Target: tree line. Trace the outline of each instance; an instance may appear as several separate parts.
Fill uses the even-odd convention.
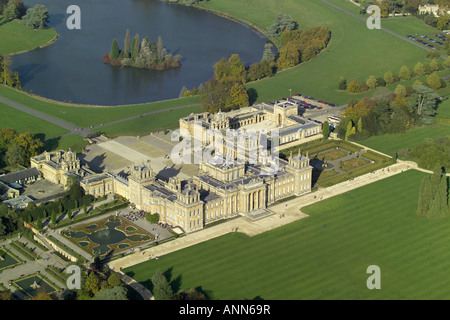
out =
[[[7,55],[0,55],[0,83],[4,85],[14,87],[12,88],[22,89],[22,88],[19,77],[19,73],[17,72],[13,72],[10,67],[12,63],[12,59],[11,56]]]
[[[128,66],[147,69],[162,70],[176,68],[181,66],[181,56],[177,55],[173,56],[164,48],[162,39],[159,35],[157,42],[150,43],[149,38],[145,37],[141,42],[137,33],[130,44],[130,31],[129,30],[127,29],[124,41],[124,50],[120,49],[118,42],[115,38],[112,43],[110,52],[103,56],[103,62],[115,66]]]
[[[436,59],[430,60],[432,61],[417,62],[412,71],[406,66],[402,66],[397,74],[394,74],[391,70],[384,73],[383,77],[376,77],[372,74],[364,81],[351,80],[348,84],[346,79],[342,76],[340,78],[338,84],[338,90],[346,90],[350,93],[361,93],[373,89],[377,87],[381,87],[401,81],[407,81],[411,79],[428,76],[423,84],[419,79],[415,81],[412,86],[425,85],[435,90],[446,87],[445,81],[437,73],[437,72],[450,68],[450,57],[442,63]]]
[[[41,140],[36,138],[28,131],[24,133],[18,133],[15,129],[5,128],[0,130],[0,168],[4,167],[7,165],[11,167],[24,166],[28,166],[31,157],[36,156],[40,152],[43,145]]]
[[[349,106],[345,109],[340,122],[336,128],[339,137],[347,139],[350,136],[354,135],[353,140],[365,139],[375,135],[380,135],[388,133],[399,133],[404,132],[417,124],[431,124],[435,123],[435,115],[439,100],[439,95],[432,89],[423,85],[411,86],[405,87],[399,84],[394,92],[380,98],[370,98],[366,97],[359,100],[354,100],[350,101]]]

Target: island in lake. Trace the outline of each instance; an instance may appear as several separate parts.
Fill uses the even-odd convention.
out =
[[[103,56],[103,62],[115,66],[126,66],[156,70],[166,70],[176,68],[181,66],[181,55],[172,56],[163,46],[162,38],[159,35],[157,42],[150,43],[148,37],[144,38],[140,43],[139,34],[135,35],[130,46],[130,39],[129,30],[127,30],[124,42],[124,50],[121,50],[116,39],[112,41],[111,51]]]

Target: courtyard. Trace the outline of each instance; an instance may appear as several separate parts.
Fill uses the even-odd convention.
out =
[[[198,166],[189,164],[177,165],[171,161],[170,156],[172,150],[176,143],[171,141],[171,135],[172,131],[168,130],[164,132],[159,132],[143,137],[121,137],[111,140],[103,138],[97,138],[95,143],[86,148],[84,153],[79,156],[82,162],[95,172],[99,173],[108,171],[117,174],[125,176],[129,174],[131,166],[144,163],[151,166],[154,171],[158,173],[158,177],[165,180],[176,176],[181,179],[188,179],[198,173]]]

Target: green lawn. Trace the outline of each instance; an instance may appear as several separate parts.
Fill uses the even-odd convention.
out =
[[[211,294],[214,299],[251,299],[258,296],[264,299],[450,299],[448,271],[450,264],[450,219],[430,221],[415,214],[418,192],[423,173],[416,171],[409,171],[302,209],[311,217],[251,238],[239,233],[233,233],[163,256],[158,260],[149,261],[124,269],[126,273],[145,285],[149,286],[151,277],[157,269],[168,272],[181,289],[200,286]],[[369,265],[378,265],[381,270],[381,290],[368,290],[365,282],[369,276],[366,272]]]
[[[158,113],[141,118],[138,118],[131,120],[108,126],[103,127],[97,131],[105,132],[108,137],[123,136],[136,136],[138,135],[143,136],[153,132],[160,131],[166,129],[174,129],[179,127],[179,119],[193,113],[197,113],[201,112],[201,106],[194,106],[192,107]]]
[[[28,131],[36,135],[43,140],[54,137],[62,135],[68,132],[68,131],[58,126],[52,124],[43,120],[39,119],[20,111],[1,103],[0,104],[0,128],[11,128],[16,130],[21,133]]]
[[[449,99],[442,101],[438,106],[437,113],[437,117],[440,118],[450,119],[450,99]]]
[[[64,136],[53,139],[47,140],[44,144],[44,149],[47,151],[60,150],[60,149],[64,150],[68,150],[70,147],[74,152],[79,153],[81,153],[84,146],[85,146],[89,143],[80,136],[76,135],[66,135],[68,136]]]
[[[420,126],[407,131],[408,132],[397,134],[387,134],[379,136],[375,136],[365,140],[359,141],[357,142],[359,143],[392,156],[401,149],[407,149],[411,150],[416,146],[424,142],[426,138],[434,139],[438,137],[446,136],[450,134],[450,124],[437,124],[429,126]]]
[[[418,62],[424,60],[426,51],[380,30],[368,30],[366,23],[344,13],[320,1],[300,0],[287,0],[283,1],[267,0],[212,0],[201,4],[201,6],[225,12],[239,19],[249,21],[265,31],[273,23],[278,13],[287,13],[298,22],[301,29],[313,26],[328,26],[332,32],[332,38],[328,47],[317,57],[296,67],[283,71],[271,78],[247,84],[247,88],[252,88],[256,90],[258,95],[258,101],[267,101],[288,96],[291,88],[293,93],[302,93],[337,104],[345,104],[352,98],[359,98],[364,95],[351,95],[336,89],[341,75],[348,79],[365,80],[371,74],[382,75],[389,70],[399,70],[403,64],[411,68]],[[259,10],[262,6],[266,10]]]
[[[124,106],[104,107],[69,104],[64,104],[49,100],[36,98],[24,93],[4,86],[0,86],[0,95],[32,108],[61,119],[81,127],[87,127],[94,125],[105,124],[117,120],[157,110],[169,109],[174,107],[198,103],[199,97],[191,97],[143,104]]]
[[[43,30],[35,30],[27,27],[19,20],[15,20],[0,26],[0,54],[10,54],[25,51],[33,50],[48,43],[57,36],[56,30],[50,28]]]

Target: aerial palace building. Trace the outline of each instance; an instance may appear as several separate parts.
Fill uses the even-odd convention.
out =
[[[126,198],[140,210],[159,214],[161,222],[180,227],[186,232],[199,230],[213,222],[242,215],[254,220],[273,214],[269,207],[280,200],[290,197],[299,196],[311,191],[312,171],[308,154],[301,154],[300,150],[295,154],[290,154],[287,160],[280,159],[267,150],[261,152],[255,161],[248,161],[251,152],[252,142],[247,141],[246,152],[243,158],[238,159],[238,148],[226,146],[223,153],[217,153],[199,164],[199,173],[187,180],[181,180],[175,176],[166,180],[158,179],[156,174],[148,164],[136,164],[132,166],[128,176],[119,176],[109,172],[98,174],[78,174],[80,170],[79,160],[71,152],[65,153],[59,151],[54,154],[47,153],[32,159],[32,165],[38,168],[45,177],[56,183],[63,183],[69,173],[80,177],[80,184],[88,194],[100,197],[109,194],[118,194]],[[278,129],[279,145],[294,142],[301,143],[303,139],[321,133],[321,124],[298,117],[296,105],[288,102],[274,105],[263,104],[227,113],[218,113],[214,115],[206,113],[199,114],[180,119],[180,131],[196,136],[202,147],[209,145],[217,138],[211,131],[218,130],[232,130],[223,134],[224,137],[242,136],[242,129]],[[267,139],[273,144],[274,135],[270,132]],[[194,134],[195,129],[201,132],[200,136]],[[256,148],[260,140],[256,140]]]

